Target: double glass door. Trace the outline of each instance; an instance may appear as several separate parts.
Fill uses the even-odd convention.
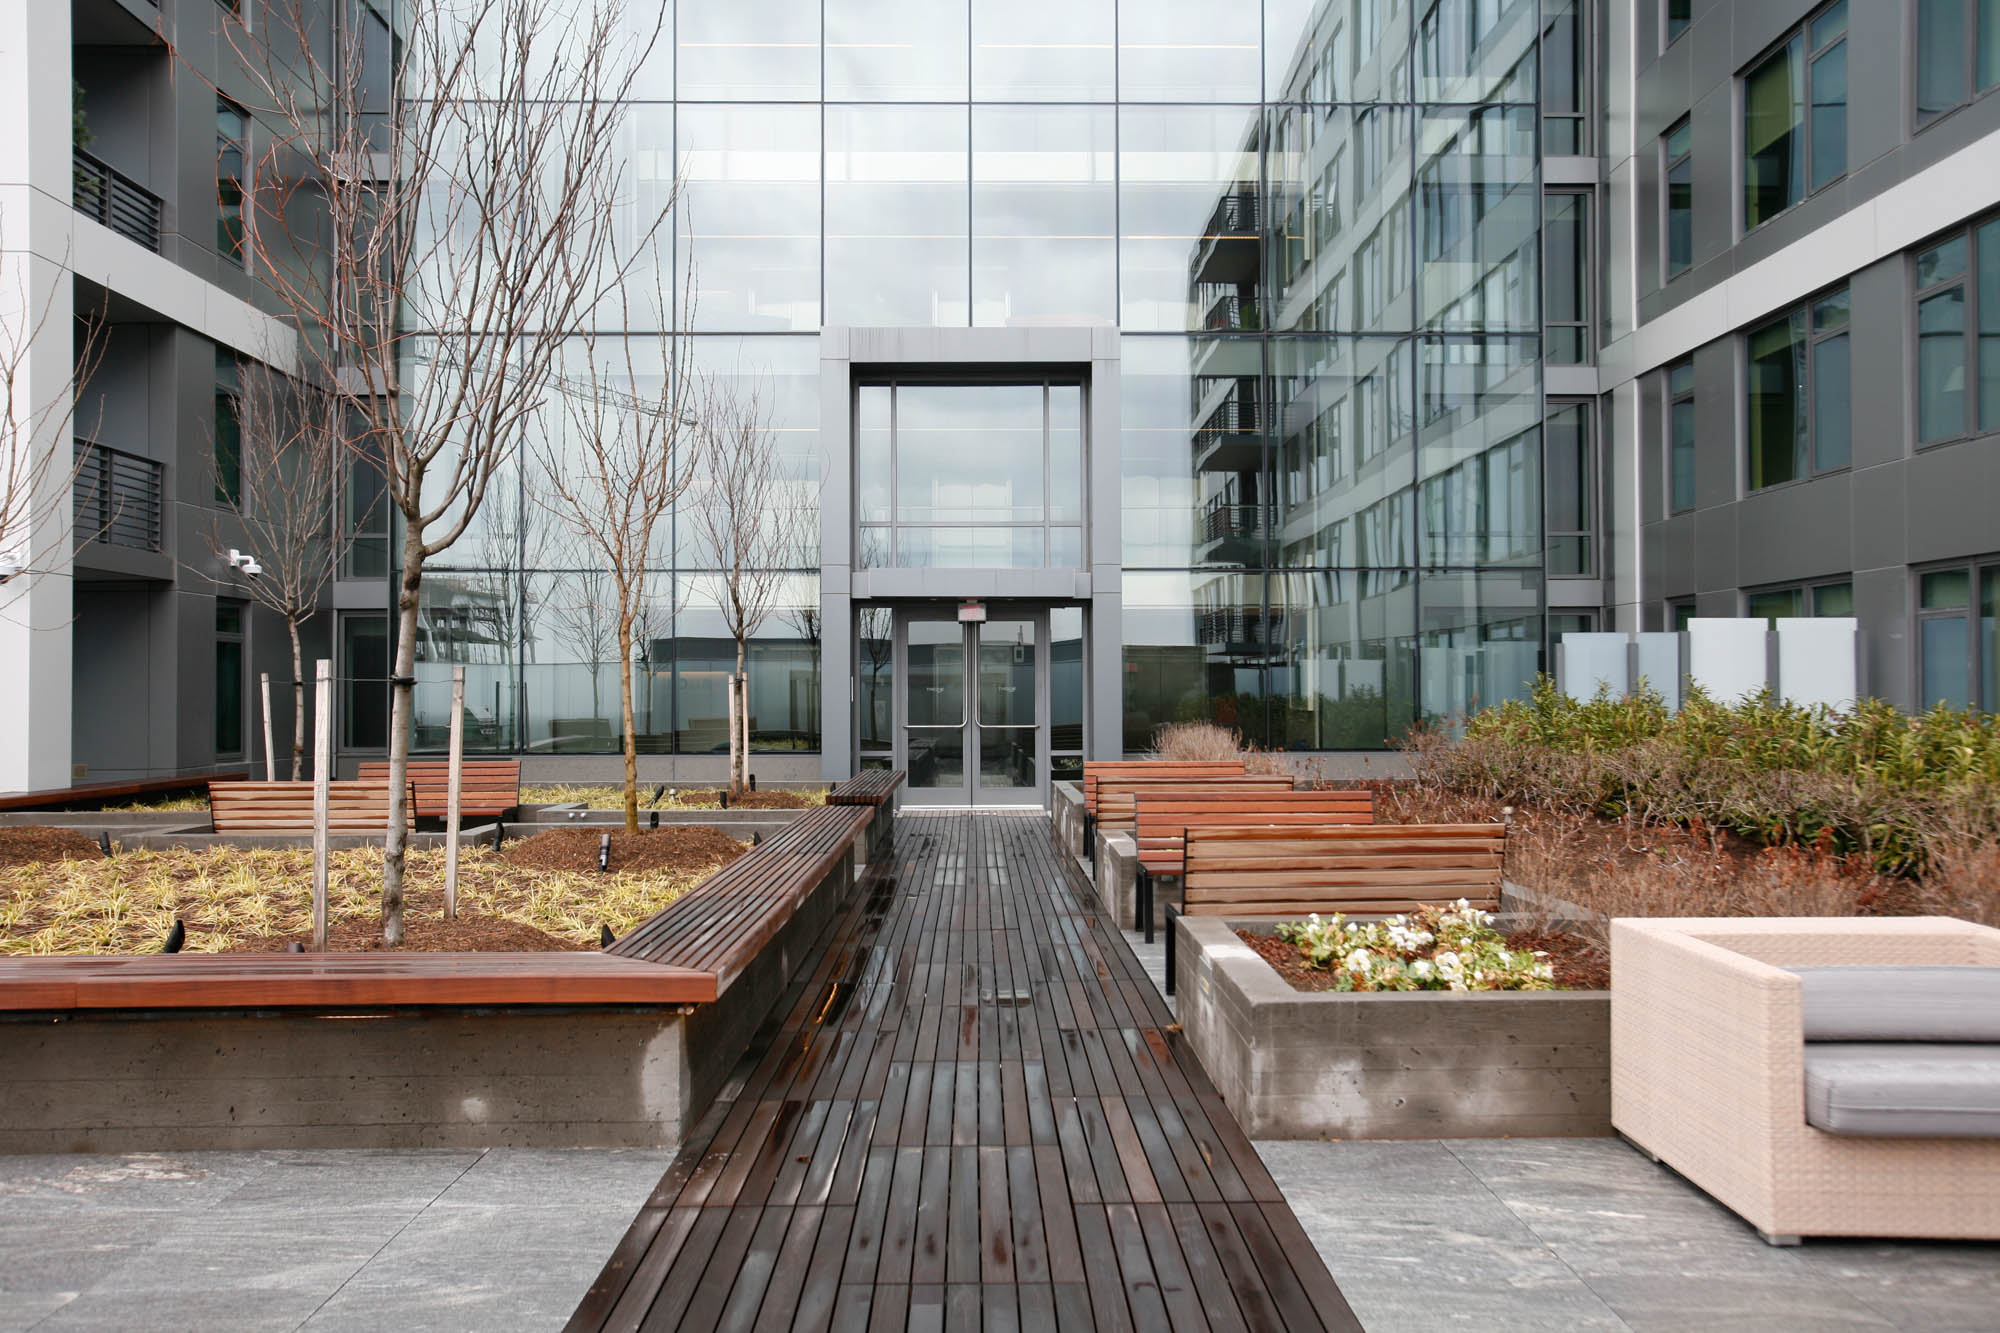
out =
[[[897,702],[895,764],[908,772],[907,786],[912,803],[942,805],[1040,805],[1046,793],[1048,766],[1047,618],[1045,611],[997,612],[983,623],[959,623],[953,611],[904,610],[896,613],[896,678],[904,684]]]

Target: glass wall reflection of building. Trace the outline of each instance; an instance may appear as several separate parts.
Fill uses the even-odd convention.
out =
[[[999,386],[957,397],[911,376],[856,380],[854,567],[1122,568],[1122,599],[1107,613],[1080,599],[1041,605],[1043,742],[1061,771],[1086,750],[1085,708],[1121,710],[1123,748],[1142,751],[1161,722],[1214,718],[1260,745],[1296,750],[1381,748],[1416,720],[1449,716],[1521,692],[1543,662],[1544,585],[1538,6],[1528,0],[1278,0],[1226,6],[1182,0],[898,0],[677,0],[640,86],[657,99],[632,114],[633,210],[664,197],[677,163],[685,186],[658,263],[669,286],[695,273],[694,357],[705,370],[759,384],[802,484],[817,484],[822,328],[1110,326],[1118,334],[1116,387],[1045,368],[982,371]],[[450,664],[468,665],[468,744],[510,753],[610,753],[618,744],[618,672],[631,671],[642,752],[704,755],[726,745],[722,681],[735,651],[712,600],[714,569],[681,520],[664,540],[633,662],[617,663],[603,574],[538,504],[526,464],[425,580],[417,745],[431,748],[446,735]],[[823,662],[819,570],[801,568],[749,650],[756,748],[818,753],[830,674],[856,677],[853,761],[885,758],[900,716],[882,679],[909,662],[881,606],[843,606],[854,661]],[[1103,551],[1076,491],[1081,451],[1118,454],[1120,550]],[[1088,700],[1085,617],[1117,615],[1122,698]],[[1115,393],[1117,438],[1084,438],[1081,395]],[[976,428],[991,445],[974,456],[922,453],[921,435]],[[347,635],[380,635],[368,615],[343,614]]]

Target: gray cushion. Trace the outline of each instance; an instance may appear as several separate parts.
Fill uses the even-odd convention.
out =
[[[1806,1121],[1830,1133],[1862,1136],[2000,1138],[2000,1044],[1866,1043],[1808,1043],[1804,1047]]]
[[[2000,1042],[2000,967],[1953,965],[1858,965],[1790,968],[1801,978],[1805,1041]]]

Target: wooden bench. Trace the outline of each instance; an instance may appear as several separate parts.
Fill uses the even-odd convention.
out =
[[[866,861],[873,863],[887,857],[893,849],[895,793],[906,782],[907,772],[900,769],[875,769],[862,772],[834,788],[827,797],[828,805],[854,806],[859,805],[872,807],[876,816],[867,829]]]
[[[246,770],[202,775],[85,784],[0,796],[0,812],[61,809],[74,807],[93,808],[102,806],[106,801],[199,791],[214,781],[244,780],[250,776]]]
[[[606,951],[612,955],[705,972],[715,976],[718,994],[726,990],[790,920],[799,907],[842,862],[876,816],[875,808],[867,805],[830,805],[809,811],[627,933]]]
[[[461,767],[461,815],[504,819],[520,805],[520,761],[516,759],[498,760],[465,760]],[[415,794],[415,815],[426,818],[447,818],[449,809],[449,761],[438,760],[412,761],[408,765],[408,777]],[[389,761],[365,761],[358,766],[361,780],[388,781],[390,766]]]
[[[211,822],[215,833],[261,833],[288,834],[311,833],[313,826],[313,782],[214,782],[209,785]],[[377,834],[386,833],[390,787],[386,780],[331,781],[328,785],[328,832],[332,834]],[[413,791],[406,807],[406,822],[414,821],[415,801]]]
[[[1496,823],[1457,825],[1373,825],[1291,830],[1268,827],[1190,828],[1185,837],[1181,914],[1212,916],[1303,916],[1313,913],[1401,913],[1463,899],[1488,911],[1499,907],[1506,826]],[[1167,985],[1170,994],[1174,983],[1174,906],[1167,907]]]
[[[1295,790],[1295,781],[1291,776],[1231,774],[1203,779],[1121,775],[1104,779],[1099,785],[1095,827],[1100,833],[1134,833],[1137,798],[1144,793],[1195,795],[1206,794],[1273,795]]]
[[[1201,779],[1244,774],[1245,762],[1239,758],[1219,761],[1176,761],[1154,760],[1088,761],[1083,764],[1082,792],[1085,812],[1084,842],[1087,849],[1091,844],[1092,823],[1097,813],[1099,784],[1104,778],[1125,775]]]
[[[1247,826],[1316,828],[1374,823],[1374,793],[1359,789],[1256,792],[1252,793],[1202,790],[1157,790],[1135,793],[1134,832],[1139,870],[1136,898],[1137,925],[1149,943],[1153,940],[1154,880],[1179,877],[1183,872],[1186,834],[1191,829]]]

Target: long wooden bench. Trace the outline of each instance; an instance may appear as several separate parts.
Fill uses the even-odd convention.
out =
[[[1401,913],[1463,899],[1488,911],[1499,907],[1506,826],[1496,823],[1456,825],[1374,825],[1292,830],[1267,827],[1190,828],[1185,837],[1181,914],[1215,916],[1302,916],[1314,913]],[[1167,907],[1167,982],[1170,993],[1174,982],[1174,906]]]
[[[1149,943],[1153,940],[1154,888],[1156,879],[1180,877],[1183,873],[1186,835],[1190,829],[1248,826],[1314,829],[1331,826],[1374,824],[1374,793],[1358,789],[1247,792],[1202,790],[1161,790],[1136,792],[1133,827],[1138,863],[1136,903],[1137,925]]]
[[[211,825],[216,833],[254,834],[259,833],[288,834],[311,833],[313,826],[313,782],[213,782],[209,785]],[[328,832],[335,834],[379,834],[387,831],[390,786],[386,780],[331,781],[328,785]],[[406,824],[414,821],[415,801],[413,790],[405,810]]]
[[[516,759],[464,760],[461,766],[461,815],[503,819],[520,806],[520,761]],[[449,760],[412,761],[408,765],[408,777],[415,794],[415,815],[425,818],[447,818],[449,807]],[[364,761],[358,768],[359,779],[388,781],[390,766],[389,761]]]
[[[1095,829],[1103,833],[1134,833],[1137,801],[1141,794],[1221,795],[1230,794],[1247,796],[1272,795],[1293,791],[1296,783],[1291,776],[1233,774],[1204,779],[1121,775],[1103,780],[1099,785]]]
[[[626,934],[607,950],[609,954],[712,973],[720,993],[728,987],[790,920],[800,905],[846,858],[875,817],[875,808],[867,805],[828,805],[808,812]]]
[[[1216,761],[1119,760],[1115,761],[1086,761],[1083,766],[1082,792],[1085,812],[1084,841],[1087,849],[1091,844],[1092,826],[1097,812],[1099,785],[1104,778],[1122,775],[1200,779],[1244,774],[1245,762],[1239,758]]]
[[[893,848],[894,834],[895,792],[906,782],[907,772],[900,769],[876,769],[860,772],[828,793],[828,805],[871,807],[876,816],[867,828],[866,861],[874,863],[888,856]]]

